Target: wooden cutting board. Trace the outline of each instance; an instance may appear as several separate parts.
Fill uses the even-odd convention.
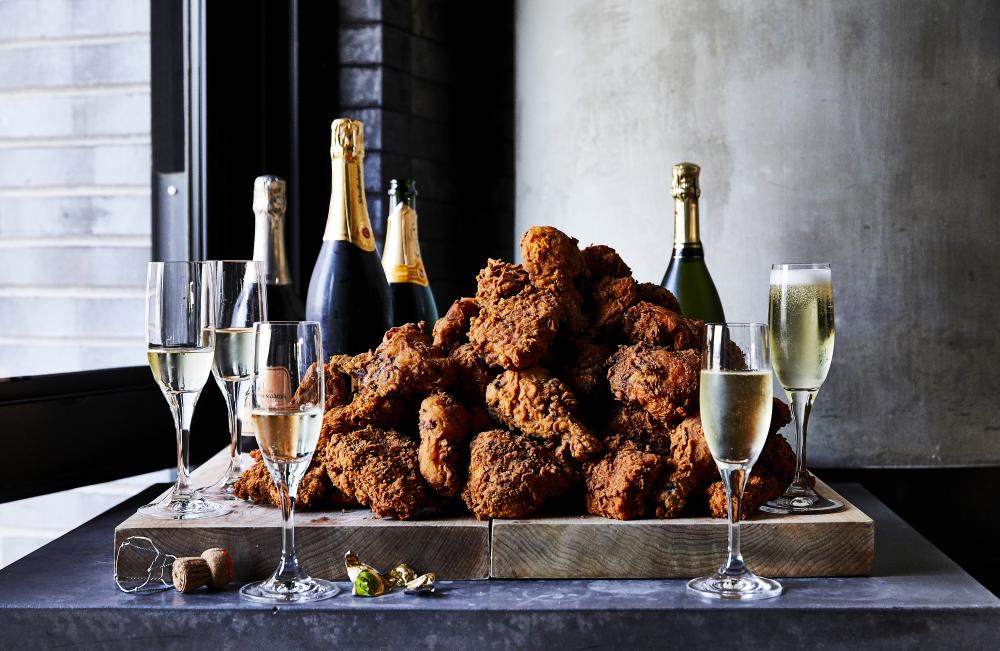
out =
[[[314,576],[331,580],[347,580],[343,555],[349,550],[356,552],[363,561],[381,569],[388,569],[400,562],[406,562],[419,572],[435,571],[440,579],[487,579],[489,575],[489,523],[467,515],[430,520],[404,521],[380,519],[365,508],[327,511],[300,511],[296,513],[296,550],[303,570]],[[115,529],[115,549],[128,536],[148,536],[163,552],[179,556],[196,556],[209,547],[224,547],[233,556],[234,580],[247,581],[266,578],[276,567],[281,552],[281,517],[279,508],[233,501],[233,512],[223,517],[191,520],[163,520],[134,514]],[[228,447],[192,473],[193,486],[208,486],[221,476],[228,463]]]
[[[725,520],[706,517],[614,521],[594,516],[579,516],[514,520],[493,520],[492,525],[491,576],[497,578],[688,578],[706,574],[719,568],[727,555],[727,528]],[[824,483],[817,481],[817,491],[845,503],[845,509],[831,514],[786,516],[759,513],[741,525],[742,551],[748,566],[760,575],[778,577],[807,576],[848,576],[869,574],[874,558],[874,523],[870,518]]]
[[[462,515],[404,522],[377,518],[367,508],[329,511],[299,511],[296,520],[297,551],[304,570],[319,578],[346,580],[342,556],[352,549],[367,563],[387,569],[403,560],[419,571],[436,571],[440,579],[537,578],[685,578],[716,570],[726,555],[726,522],[706,517],[665,520],[614,521],[592,516],[565,516],[486,522]],[[760,513],[743,525],[743,552],[751,569],[767,577],[867,575],[874,559],[874,522],[820,481],[819,491],[845,501],[846,508],[839,513],[811,516],[774,516]],[[224,547],[232,553],[236,581],[263,579],[273,571],[281,550],[281,522],[278,508],[235,502],[233,512],[225,517],[185,521],[160,520],[135,514],[115,529],[115,549],[127,536],[148,536],[162,551],[178,556],[197,555],[208,547]],[[229,458],[225,449],[193,473],[194,486],[208,485],[221,475]]]

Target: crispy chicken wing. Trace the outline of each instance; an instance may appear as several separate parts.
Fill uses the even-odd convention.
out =
[[[525,268],[535,286],[549,290],[557,297],[561,310],[561,320],[571,332],[580,332],[587,326],[587,320],[582,311],[582,298],[579,288],[589,274],[583,257],[577,245],[577,240],[550,226],[528,228],[520,243]]]
[[[510,263],[495,259],[489,259],[486,267],[481,270],[477,277],[477,287],[476,302],[481,304],[488,303],[492,304],[502,299],[517,295],[529,285],[531,281],[528,273],[522,265]]]
[[[442,318],[438,320],[433,329],[433,344],[445,351],[450,351],[467,341],[467,335],[471,319],[479,313],[479,306],[472,298],[459,298],[452,305]]]
[[[512,369],[530,368],[540,362],[550,347],[557,331],[561,315],[560,303],[556,296],[547,290],[529,287],[513,297],[501,299],[497,303],[482,304],[480,314],[472,319],[468,337],[475,352],[489,365]]]
[[[418,453],[420,473],[429,486],[442,496],[450,497],[459,493],[464,483],[466,466],[466,439],[470,433],[473,419],[469,411],[450,394],[443,392],[437,392],[422,400],[419,411],[420,443]]]
[[[499,518],[521,518],[533,514],[545,499],[565,493],[571,486],[574,478],[571,470],[554,452],[530,438],[502,430],[490,430],[478,434],[471,443],[468,479],[461,497],[469,509],[478,519]]]
[[[635,281],[630,277],[604,277],[591,286],[587,298],[587,304],[590,317],[590,328],[599,333],[616,333],[621,326],[623,317],[638,300]]]
[[[620,278],[632,276],[632,271],[612,247],[604,245],[592,245],[580,250],[590,276],[591,282],[595,282],[600,279],[606,277]]]
[[[669,458],[669,471],[663,483],[654,494],[657,518],[671,518],[679,516],[693,496],[713,478],[717,476],[717,468],[715,462],[704,436],[700,416],[687,418],[671,431],[671,446]]]
[[[392,430],[367,428],[333,436],[327,448],[324,466],[334,487],[382,517],[395,517],[401,520],[411,519],[428,503],[428,495],[419,470],[418,447],[415,442]]]
[[[487,388],[486,401],[493,416],[510,427],[516,428],[526,435],[568,446],[570,454],[577,460],[586,460],[601,450],[601,442],[574,416],[577,406],[576,400],[565,384],[539,367],[522,371],[507,371],[498,376]]]
[[[651,283],[639,283],[637,286],[638,300],[658,305],[674,312],[681,313],[679,303],[674,295],[668,290],[662,286]]]
[[[618,400],[641,407],[661,423],[669,424],[697,411],[701,359],[700,352],[693,350],[676,352],[646,344],[638,344],[620,349],[612,356],[608,377],[611,390]]]
[[[685,317],[677,313],[649,302],[639,302],[626,311],[622,322],[624,334],[631,344],[644,343],[677,351],[691,349],[701,349],[703,344],[702,337],[703,322]]]
[[[374,352],[371,360],[366,366],[366,372],[359,382],[359,390],[377,396],[396,396],[406,398],[427,394],[437,389],[447,387],[453,381],[454,371],[453,363],[441,348],[433,345],[424,328],[424,324],[408,324],[390,329]]]
[[[587,511],[592,514],[619,520],[625,520],[643,517],[647,512],[651,495],[662,480],[663,471],[668,465],[666,457],[646,451],[627,439],[614,439],[608,445],[604,457],[597,461],[584,466]]]

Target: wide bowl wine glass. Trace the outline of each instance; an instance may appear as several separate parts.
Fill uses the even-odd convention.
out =
[[[281,558],[274,573],[266,580],[245,585],[239,592],[245,599],[270,603],[295,603],[315,601],[335,596],[340,590],[331,582],[310,577],[301,570],[295,551],[294,536],[294,507],[298,486],[312,458],[319,438],[324,410],[324,378],[323,355],[319,322],[264,322],[255,325],[256,340],[251,414],[260,451],[280,494],[283,525]]]
[[[806,468],[806,444],[808,420],[814,400],[829,371],[833,355],[835,335],[834,308],[831,270],[829,264],[774,264],[771,269],[769,303],[770,342],[775,373],[791,402],[795,425],[797,462],[793,481],[782,496],[763,505],[761,509],[770,513],[795,514],[823,513],[839,510],[843,506],[842,502],[821,496],[815,490],[815,479]]]
[[[776,581],[755,575],[746,566],[740,550],[740,521],[743,492],[752,467],[766,442],[771,416],[773,396],[767,325],[754,323],[740,324],[706,324],[699,395],[702,426],[707,443],[719,469],[726,492],[728,511],[728,554],[725,562],[715,574],[690,580],[687,587],[689,591],[702,597],[745,600],[777,597],[783,588]]]
[[[140,508],[138,512],[149,516],[168,519],[193,519],[224,515],[230,511],[226,505],[206,500],[191,487],[189,460],[190,427],[196,403],[211,370],[215,343],[213,301],[213,277],[211,267],[205,262],[154,262],[148,264],[146,303],[146,337],[148,362],[154,377],[169,405],[174,418],[177,442],[177,480],[172,490],[160,500]]]
[[[254,324],[266,320],[266,287],[260,261],[239,261],[223,260],[210,262],[213,271],[215,295],[215,351],[212,373],[226,400],[230,434],[230,461],[221,478],[214,484],[201,491],[209,498],[233,499],[233,489],[243,470],[241,449],[244,409],[250,392],[254,363]]]

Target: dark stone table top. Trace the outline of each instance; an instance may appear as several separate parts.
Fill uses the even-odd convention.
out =
[[[840,485],[835,488],[871,516],[876,524],[876,561],[871,577],[781,579],[787,593],[777,599],[748,603],[719,603],[688,596],[683,580],[527,580],[444,582],[436,596],[418,597],[396,593],[375,599],[353,598],[346,582],[337,598],[313,604],[280,608],[241,601],[235,587],[223,592],[180,595],[174,591],[138,596],[120,593],[113,582],[113,527],[163,487],[153,487],[0,571],[0,628],[6,648],[222,648],[303,648],[346,644],[357,650],[400,645],[434,648],[717,648],[723,644],[751,648],[988,648],[1000,642],[1000,601],[860,486]],[[985,563],[992,551],[984,546]]]

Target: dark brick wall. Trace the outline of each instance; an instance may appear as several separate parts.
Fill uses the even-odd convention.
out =
[[[417,180],[422,253],[439,306],[445,310],[452,299],[474,292],[474,276],[488,257],[510,258],[513,253],[514,109],[513,2],[471,3],[442,0],[340,0],[339,31],[339,90],[342,114],[365,121],[367,150],[365,170],[370,214],[380,242],[384,235],[386,212],[385,192],[391,178],[411,177]]]

